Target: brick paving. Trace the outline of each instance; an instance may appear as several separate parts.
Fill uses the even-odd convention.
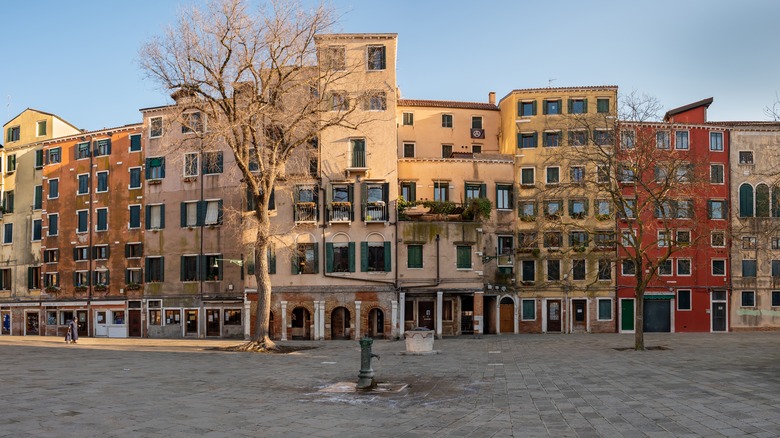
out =
[[[328,393],[319,391],[338,382],[357,381],[360,352],[357,341],[291,342],[287,344],[314,345],[315,349],[284,355],[221,352],[210,347],[234,345],[237,341],[213,340],[81,339],[77,345],[67,345],[58,338],[34,337],[0,337],[0,386],[4,398],[0,412],[0,436],[61,436],[280,437],[412,437],[435,436],[472,437],[664,437],[725,436],[780,437],[780,333],[648,334],[646,343],[670,349],[642,352],[615,350],[633,345],[632,335],[512,335],[437,340],[434,347],[442,354],[425,356],[402,355],[403,341],[375,341],[374,351],[382,356],[374,367],[379,382],[410,384],[401,392],[369,393]]]

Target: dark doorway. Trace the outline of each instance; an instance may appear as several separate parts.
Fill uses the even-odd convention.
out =
[[[197,336],[198,332],[198,309],[186,309],[185,312],[185,335],[192,336]]]
[[[573,326],[572,330],[575,332],[583,332],[587,331],[587,300],[572,300],[573,314]]]
[[[26,321],[25,322],[25,335],[39,335],[39,312],[29,312],[25,314]]]
[[[206,309],[206,336],[217,337],[221,335],[220,326],[220,309],[213,309],[209,308],[211,309]]]
[[[483,309],[484,313],[483,320],[483,333],[488,334],[496,334],[496,314],[497,296],[484,296]]]
[[[374,308],[369,312],[368,319],[368,336],[374,338],[380,338],[384,337],[384,314],[382,310],[378,308]]]
[[[350,324],[350,313],[348,309],[344,307],[336,307],[331,314],[331,339],[350,339],[351,335]]]
[[[142,337],[141,328],[141,309],[128,309],[128,337]]]
[[[500,304],[500,333],[514,333],[514,300],[508,297],[506,297],[501,299]]]
[[[650,333],[655,332],[671,332],[671,300],[644,300],[644,307],[643,315],[644,321],[644,332]]]
[[[292,330],[291,337],[298,340],[309,339],[310,331],[310,323],[311,323],[309,310],[302,307],[296,307],[292,313]]]
[[[562,328],[561,317],[561,300],[547,300],[547,332],[561,332]]]
[[[726,316],[726,309],[727,307],[725,302],[712,302],[712,331],[717,332],[723,332],[727,331]]]
[[[619,302],[621,303],[620,328],[620,332],[629,332],[634,331],[635,324],[634,311],[634,299],[623,299]]]
[[[434,311],[434,301],[418,301],[418,327],[425,327],[431,330],[435,330]]]
[[[461,299],[461,318],[460,322],[461,334],[473,334],[474,330],[473,319],[473,315],[474,301],[473,296],[462,296]]]

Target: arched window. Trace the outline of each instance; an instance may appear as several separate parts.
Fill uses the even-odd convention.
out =
[[[753,200],[753,187],[749,184],[745,183],[740,186],[739,191],[739,217],[754,217]]]
[[[756,188],[756,217],[769,217],[770,213],[770,208],[769,187],[765,184],[759,184]]]
[[[774,185],[771,192],[772,202],[772,217],[780,217],[780,187]]]

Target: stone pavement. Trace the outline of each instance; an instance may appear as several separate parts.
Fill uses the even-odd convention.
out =
[[[429,356],[405,356],[403,341],[375,341],[373,350],[382,357],[374,366],[378,382],[409,383],[407,390],[379,394],[329,393],[319,391],[338,382],[356,381],[361,355],[357,341],[291,342],[319,348],[285,355],[220,352],[208,348],[234,344],[238,341],[212,340],[80,339],[77,345],[67,345],[58,338],[36,337],[0,337],[0,387],[3,399],[0,411],[0,436],[85,437],[163,436],[168,437],[385,437],[459,436],[470,437],[552,437],[780,436],[780,333],[648,334],[647,344],[670,349],[641,352],[615,350],[633,345],[633,335],[510,335],[436,340],[435,347],[441,354]]]

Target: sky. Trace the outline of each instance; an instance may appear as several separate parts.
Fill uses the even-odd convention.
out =
[[[621,94],[635,91],[658,99],[664,111],[713,96],[707,117],[711,120],[769,120],[764,110],[777,100],[780,89],[780,32],[775,31],[780,14],[780,0],[667,0],[625,1],[621,0],[487,1],[329,0],[340,18],[335,32],[398,33],[397,79],[402,98],[486,102],[489,91],[495,91],[499,100],[512,90],[524,88],[617,85]],[[204,0],[41,0],[34,2],[10,2],[3,7],[3,15],[14,20],[4,20],[0,30],[4,63],[0,71],[0,99],[3,124],[28,107],[53,113],[81,129],[94,130],[141,122],[139,109],[170,103],[169,93],[143,74],[139,61],[139,47],[174,23],[180,9]],[[316,0],[303,0],[307,6]]]

